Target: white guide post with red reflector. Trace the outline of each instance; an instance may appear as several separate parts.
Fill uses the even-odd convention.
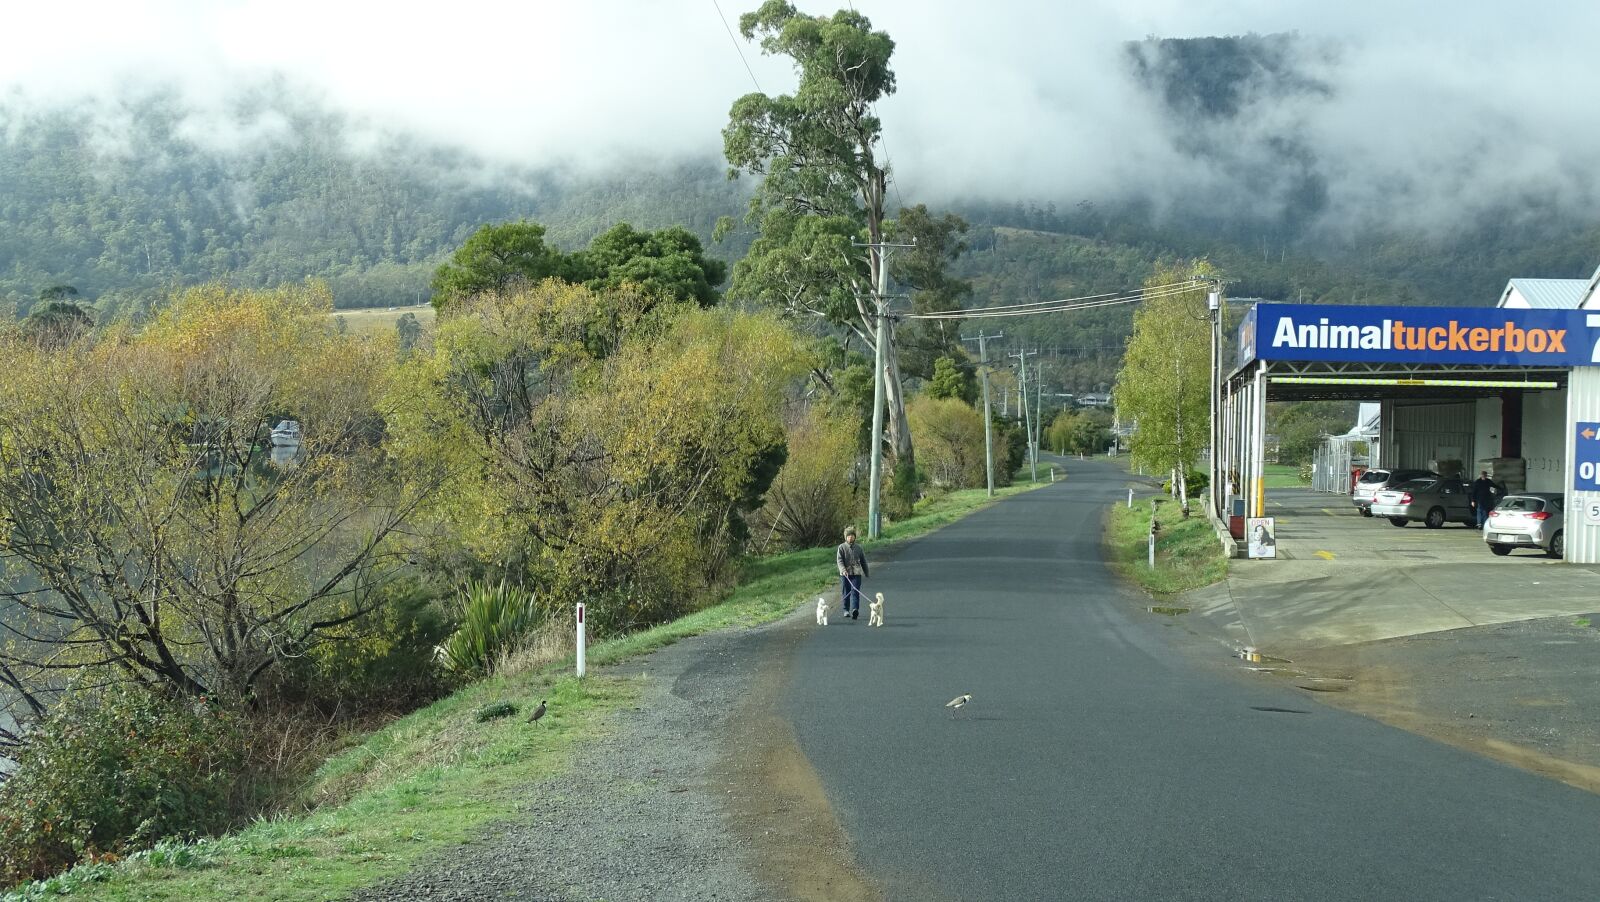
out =
[[[586,663],[585,604],[580,602],[576,604],[576,674],[580,679],[585,675]]]

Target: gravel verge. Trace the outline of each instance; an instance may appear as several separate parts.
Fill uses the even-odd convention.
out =
[[[766,900],[786,897],[760,884],[749,844],[737,836],[726,797],[732,793],[719,770],[733,720],[751,692],[763,659],[759,646],[781,623],[755,629],[713,633],[683,640],[644,657],[605,669],[609,675],[639,676],[645,684],[636,709],[612,712],[604,737],[579,747],[570,773],[528,787],[525,812],[402,877],[356,894],[355,899],[377,902],[424,900]]]

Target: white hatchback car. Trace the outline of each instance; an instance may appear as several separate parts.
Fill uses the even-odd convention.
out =
[[[1515,548],[1537,548],[1543,550],[1552,557],[1561,558],[1564,554],[1564,496],[1560,493],[1519,493],[1505,496],[1490,513],[1484,528],[1484,539],[1493,553],[1501,556],[1509,554]]]

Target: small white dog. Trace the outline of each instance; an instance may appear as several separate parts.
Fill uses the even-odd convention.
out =
[[[879,627],[883,626],[884,620],[883,612],[884,602],[883,593],[876,593],[875,600],[869,604],[870,615],[869,616],[869,626]]]
[[[817,600],[816,613],[817,624],[824,626],[828,625],[827,612],[827,603],[824,597],[819,596]]]

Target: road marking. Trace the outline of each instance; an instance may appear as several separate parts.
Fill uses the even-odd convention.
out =
[[[1315,556],[1331,561],[1335,559],[1335,554],[1324,550],[1315,551]]]

